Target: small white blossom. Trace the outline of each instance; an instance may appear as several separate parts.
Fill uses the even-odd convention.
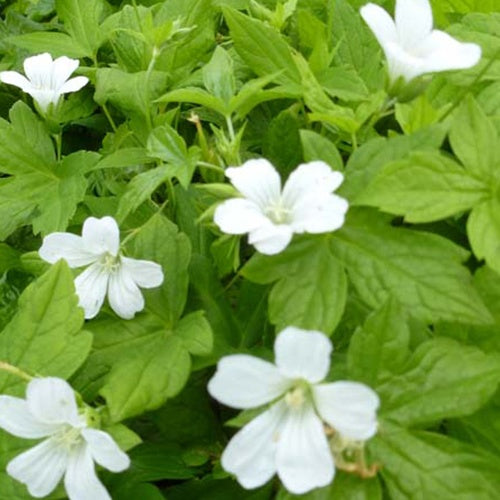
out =
[[[84,414],[79,414],[73,390],[66,381],[53,377],[32,379],[28,385],[25,399],[4,395],[0,395],[0,427],[11,434],[26,439],[47,438],[35,446],[17,456],[7,464],[7,474],[26,485],[30,494],[36,498],[44,497],[53,491],[64,476],[65,489],[70,500],[111,500],[111,497],[96,475],[94,462],[113,472],[120,472],[128,468],[130,464],[129,458],[118,446],[108,433],[88,427]]]
[[[259,252],[270,255],[278,253],[285,249],[290,242],[294,233],[322,233],[336,230],[343,225],[348,205],[346,200],[332,193],[343,182],[343,175],[339,172],[334,171],[324,162],[316,161],[301,165],[291,173],[282,191],[280,176],[271,163],[264,159],[256,159],[245,162],[242,166],[226,168],[226,175],[243,197],[226,200],[217,207],[214,216],[214,221],[225,234],[242,234],[249,233],[249,243],[254,245]]]
[[[277,336],[275,343],[275,364],[247,355],[231,355],[220,359],[215,375],[208,384],[208,392],[223,404],[240,409],[254,408],[273,402],[269,408],[242,428],[231,440],[222,454],[221,462],[224,469],[236,475],[238,482],[245,488],[255,488],[262,485],[277,473],[287,490],[295,494],[302,494],[314,488],[325,486],[333,480],[335,470],[334,462],[323,425],[323,421],[333,428],[341,437],[349,440],[364,441],[372,437],[377,431],[376,411],[379,405],[379,399],[376,393],[364,384],[347,381],[320,383],[326,376],[329,370],[332,346],[330,340],[320,332],[306,331],[293,327],[288,327]]]
[[[45,237],[39,252],[40,258],[52,264],[61,259],[65,259],[70,267],[90,266],[75,279],[76,292],[79,298],[79,305],[85,310],[85,318],[90,319],[97,315],[107,294],[110,305],[117,315],[125,319],[133,318],[136,313],[144,308],[144,299],[139,288],[152,288],[160,286],[163,281],[163,274],[161,266],[151,261],[132,259],[120,255],[119,227],[112,217],[107,216],[100,219],[89,217],[84,222],[81,237],[71,233],[52,233]]]
[[[52,103],[55,107],[64,93],[75,92],[79,90],[89,82],[88,78],[81,76],[70,79],[71,74],[79,67],[79,61],[63,56],[53,60],[49,53],[45,53],[27,58],[24,62],[24,71],[26,76],[14,71],[4,71],[0,72],[0,80],[5,83],[19,87],[25,92],[31,95],[38,105],[41,110],[44,114]]]
[[[481,49],[477,44],[460,42],[441,30],[433,30],[433,21],[432,12],[429,0],[396,0],[395,15],[395,22],[383,8],[374,4],[370,3],[361,8],[360,13],[374,34],[381,46],[387,59],[390,79],[392,84],[401,77],[407,82],[421,75],[426,73],[469,68],[477,64],[481,56]]]

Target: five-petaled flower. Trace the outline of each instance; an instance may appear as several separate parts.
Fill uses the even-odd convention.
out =
[[[7,466],[7,473],[27,486],[29,492],[33,497],[40,498],[50,494],[64,476],[64,485],[70,500],[111,500],[110,496],[96,475],[94,461],[112,472],[120,472],[129,467],[130,461],[128,457],[118,446],[109,434],[103,431],[89,427],[84,414],[79,413],[73,390],[66,381],[53,377],[32,379],[28,385],[25,399],[4,395],[0,395],[0,427],[15,436],[27,439],[47,438],[40,443],[12,459]]]
[[[55,107],[63,94],[79,90],[89,82],[88,77],[78,76],[69,80],[70,75],[79,67],[79,61],[63,56],[53,60],[49,53],[44,53],[32,57],[26,58],[24,62],[24,71],[26,76],[14,71],[4,71],[0,72],[0,80],[5,83],[17,86],[27,93],[30,94],[38,105],[42,113],[46,113],[52,103]]]
[[[300,165],[291,173],[282,190],[280,176],[271,163],[264,159],[255,159],[245,162],[242,166],[226,168],[226,175],[243,197],[229,199],[217,206],[214,216],[214,221],[225,234],[242,234],[249,233],[249,243],[254,245],[259,252],[270,255],[278,253],[285,249],[290,242],[294,233],[322,233],[336,230],[343,225],[348,205],[346,200],[332,193],[343,182],[343,176],[340,172],[334,171],[324,162],[316,161]]]
[[[45,237],[39,252],[40,257],[51,264],[64,258],[72,268],[90,265],[75,280],[76,292],[79,298],[79,305],[85,310],[85,318],[90,319],[97,315],[107,294],[111,308],[122,318],[129,319],[144,308],[144,299],[139,288],[152,288],[160,286],[163,281],[163,272],[161,266],[151,261],[128,258],[120,254],[119,227],[112,217],[107,216],[100,219],[89,217],[84,222],[81,236],[69,233],[52,233]]]
[[[395,83],[400,77],[406,82],[426,73],[469,68],[477,64],[481,56],[481,49],[477,44],[460,42],[441,30],[433,30],[433,21],[432,12],[429,0],[396,0],[395,15],[395,22],[383,8],[374,4],[370,3],[362,7],[360,11],[361,15],[372,31],[380,44],[386,56],[391,83]]]
[[[376,393],[364,384],[348,381],[339,381],[331,383],[320,383],[327,375],[330,364],[331,342],[324,334],[314,331],[306,331],[293,327],[288,327],[277,336],[275,343],[275,364],[248,355],[238,354],[225,357],[220,360],[215,374],[208,384],[209,393],[223,404],[240,409],[254,408],[273,402],[270,407],[243,427],[231,440],[222,455],[221,463],[225,470],[234,474],[241,485],[246,488],[254,488],[265,484],[276,472],[288,491],[297,494],[301,494],[317,487],[325,486],[333,480],[335,469],[333,459],[323,425],[323,421],[343,438],[355,441],[364,441],[372,437],[377,431],[376,411],[379,405],[379,399]]]

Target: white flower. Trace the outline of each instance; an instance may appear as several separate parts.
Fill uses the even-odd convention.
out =
[[[65,259],[71,268],[91,265],[75,279],[76,292],[79,298],[79,305],[85,310],[85,318],[90,319],[97,315],[107,294],[110,306],[118,316],[127,319],[133,318],[136,313],[144,308],[144,299],[139,288],[153,288],[161,285],[163,281],[163,274],[161,266],[151,261],[132,259],[120,255],[119,227],[112,217],[107,216],[100,219],[89,217],[84,222],[81,237],[71,233],[52,233],[45,237],[39,252],[40,257],[51,264],[61,259]]]
[[[49,52],[38,55],[27,58],[24,62],[24,69],[26,77],[17,72],[11,71],[4,71],[0,72],[0,80],[5,83],[17,86],[27,93],[30,94],[44,113],[48,110],[50,104],[57,105],[62,94],[78,91],[89,82],[88,78],[80,76],[67,80],[79,65],[79,61],[63,56],[53,60]]]
[[[226,200],[217,207],[214,216],[214,221],[225,234],[242,234],[249,233],[249,243],[254,245],[260,253],[272,255],[279,253],[289,244],[294,233],[322,233],[336,230],[343,225],[348,205],[346,200],[332,193],[343,181],[343,175],[339,172],[334,171],[325,163],[316,161],[301,165],[291,173],[282,191],[280,176],[271,163],[264,159],[256,159],[245,162],[242,166],[226,168],[226,174],[243,197]]]
[[[222,455],[221,463],[225,470],[234,474],[241,485],[246,488],[254,488],[265,484],[276,472],[288,491],[296,494],[301,494],[317,487],[325,486],[333,480],[335,470],[332,456],[325,433],[322,419],[345,439],[364,441],[372,437],[377,431],[376,412],[379,405],[379,398],[373,390],[361,383],[345,381],[321,384],[329,369],[332,346],[330,340],[320,332],[306,331],[293,327],[288,327],[277,336],[275,343],[275,364],[247,355],[231,355],[220,359],[215,375],[208,384],[209,393],[223,404],[240,409],[254,408],[275,401],[272,406],[242,428],[231,440]]]
[[[130,466],[130,459],[118,446],[108,433],[88,427],[84,415],[79,414],[73,390],[68,383],[61,379],[53,377],[32,379],[28,385],[25,399],[4,395],[0,395],[0,427],[13,435],[27,439],[48,438],[17,456],[7,464],[7,473],[15,479],[26,485],[32,497],[40,498],[52,493],[64,475],[64,485],[70,500],[111,500],[110,496],[96,475],[94,461],[112,472],[121,472]]]
[[[401,77],[407,82],[425,73],[469,68],[477,64],[481,56],[481,49],[478,45],[471,43],[461,43],[443,31],[432,29],[433,25],[432,11],[429,0],[396,0],[395,17],[395,22],[384,9],[374,4],[370,3],[361,8],[360,13],[381,45],[387,59],[391,84]]]

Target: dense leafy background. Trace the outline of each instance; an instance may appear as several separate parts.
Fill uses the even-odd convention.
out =
[[[0,2],[0,69],[20,69],[26,56],[46,51],[79,59],[92,84],[69,96],[48,123],[37,115],[28,96],[5,84],[0,87],[0,328],[0,358],[34,374],[66,377],[87,401],[102,408],[102,424],[130,453],[133,466],[121,476],[101,474],[114,499],[291,499],[276,481],[247,493],[219,467],[219,456],[233,430],[223,424],[236,414],[210,400],[205,386],[220,356],[244,351],[269,358],[275,332],[290,324],[327,333],[335,345],[331,377],[357,379],[376,389],[382,399],[379,434],[368,445],[370,461],[382,467],[372,480],[339,471],[332,486],[304,495],[309,500],[393,499],[494,500],[500,490],[500,392],[500,75],[500,6],[497,0],[432,0],[436,24],[458,38],[482,45],[483,59],[474,69],[425,77],[421,92],[397,103],[387,96],[382,51],[357,12],[365,0],[108,0],[10,0]],[[299,162],[321,159],[346,176],[339,193],[352,203],[344,228],[332,234],[296,237],[284,253],[270,257],[257,254],[243,239],[220,234],[211,220],[214,204],[234,193],[224,181],[224,168],[261,155],[271,160],[285,177]],[[127,322],[105,308],[96,319],[85,322],[74,292],[72,273],[63,261],[49,268],[36,254],[43,236],[54,231],[78,231],[87,216],[113,215],[120,223],[128,255],[160,262],[166,277],[161,288],[146,292],[146,310]],[[0,434],[0,489],[2,498],[28,499],[25,489],[5,475],[5,463],[30,443]],[[25,387],[18,379],[0,373],[0,392],[20,395]],[[393,1],[376,1],[392,13]],[[65,498],[62,488],[49,498]],[[62,133],[62,153],[55,146]]]

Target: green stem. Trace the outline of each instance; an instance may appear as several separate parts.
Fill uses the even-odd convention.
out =
[[[0,370],[4,371],[11,374],[21,378],[29,382],[34,378],[28,374],[17,367],[10,364],[6,362],[0,361]]]

